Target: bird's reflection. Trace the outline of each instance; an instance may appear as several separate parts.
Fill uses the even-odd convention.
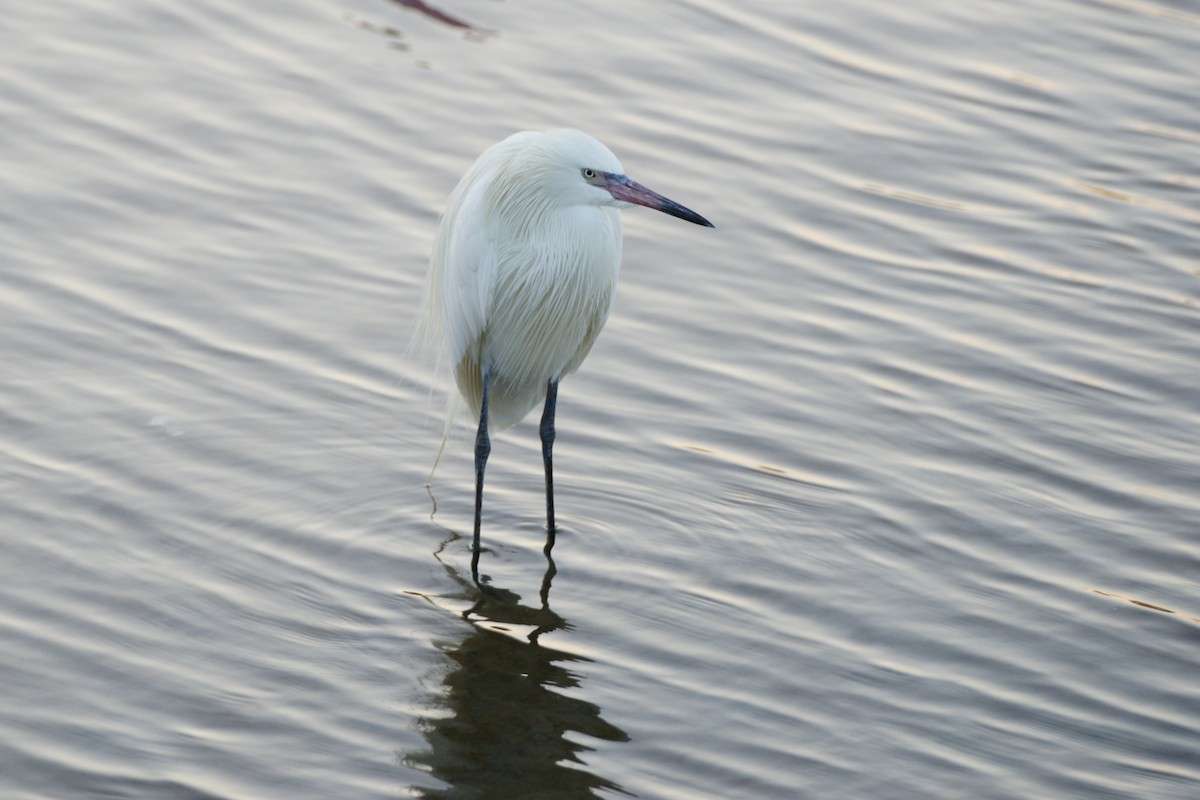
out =
[[[597,798],[601,789],[629,795],[615,783],[586,770],[583,756],[589,749],[576,734],[607,741],[629,741],[626,733],[601,718],[600,707],[579,697],[581,676],[570,667],[589,659],[545,646],[538,639],[549,632],[571,630],[570,624],[549,607],[550,586],[556,571],[547,543],[547,569],[542,582],[539,606],[524,605],[513,591],[486,585],[475,604],[462,615],[472,623],[461,641],[441,645],[450,665],[434,709],[418,723],[430,749],[408,755],[404,762],[426,771],[447,785],[443,788],[420,788],[425,798],[543,798],[550,800]],[[447,568],[468,596],[479,591],[469,578]]]

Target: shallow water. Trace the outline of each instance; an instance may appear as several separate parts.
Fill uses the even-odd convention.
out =
[[[981,797],[1189,798],[1200,795],[1200,461],[1200,194],[1200,8],[1155,2],[808,4],[452,2],[421,10],[392,3],[68,2],[10,8],[0,23],[0,341],[0,797],[186,798]],[[556,460],[561,536],[547,561],[535,419],[497,437],[489,470],[482,569],[497,590],[469,621],[470,433],[453,439],[430,493],[423,486],[441,434],[434,374],[407,349],[437,213],[457,178],[484,147],[516,129],[579,126],[612,147],[632,177],[708,216],[714,232],[643,210],[627,212],[625,260],[616,312],[582,370],[562,383]]]

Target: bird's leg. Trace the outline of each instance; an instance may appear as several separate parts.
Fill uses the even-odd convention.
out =
[[[549,382],[546,397],[545,404],[540,426],[540,433],[545,473],[547,521],[548,536],[546,548],[547,554],[553,545],[556,529],[554,507],[552,449],[555,436],[555,414],[558,379]]]
[[[480,536],[484,472],[491,447],[488,431],[488,409],[490,374],[485,370],[482,376],[482,395],[480,417],[475,446],[475,468],[476,486],[474,528],[471,567],[473,581],[479,585],[478,569],[481,547]]]

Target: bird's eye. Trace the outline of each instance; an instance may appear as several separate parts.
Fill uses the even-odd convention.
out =
[[[594,180],[597,176],[596,170],[589,168],[582,168],[582,174],[585,179],[590,181]]]

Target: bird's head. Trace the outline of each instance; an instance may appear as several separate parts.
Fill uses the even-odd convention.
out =
[[[578,130],[560,129],[537,134],[516,134],[529,137],[520,155],[522,176],[552,203],[561,207],[578,205],[623,208],[639,205],[651,208],[702,226],[715,227],[700,215],[628,178],[620,163],[610,150],[594,138]]]

